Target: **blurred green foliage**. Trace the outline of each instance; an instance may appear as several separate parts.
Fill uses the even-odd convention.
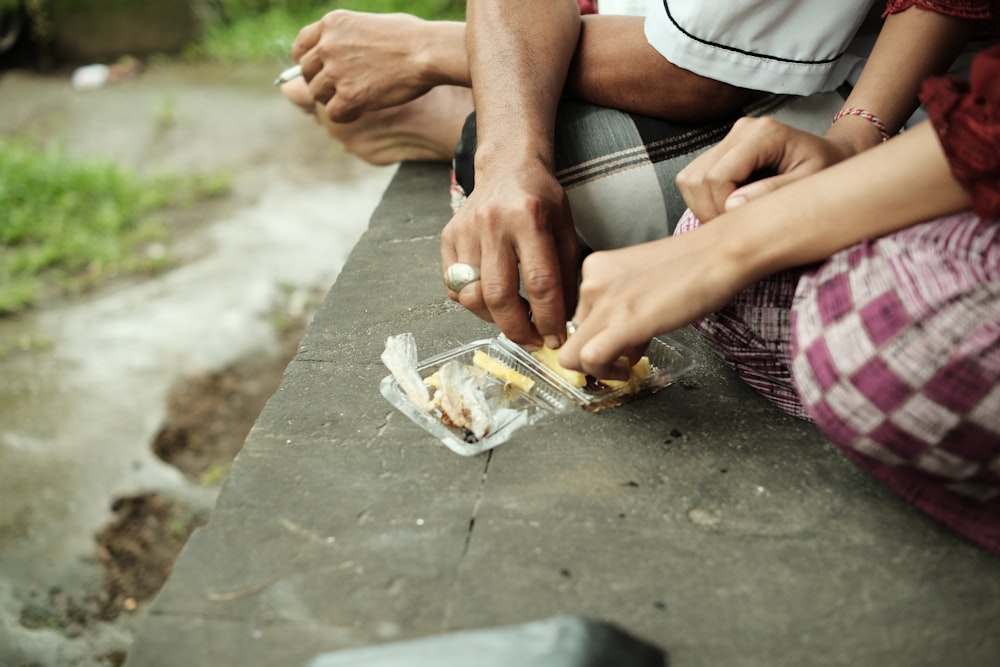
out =
[[[256,16],[276,10],[298,15],[305,14],[319,14],[339,8],[381,13],[392,12],[407,12],[426,18],[446,18],[459,19],[464,16],[465,0],[269,0],[211,0],[221,10],[223,15],[232,19]]]
[[[302,27],[319,19],[327,12],[337,9],[346,9],[379,13],[405,12],[428,19],[463,20],[465,12],[465,0],[210,0],[214,20],[210,21],[202,41],[188,49],[186,54],[189,58],[231,63],[240,62],[265,62],[288,63],[292,43]]]
[[[190,174],[183,177],[142,180],[131,170],[100,161],[75,162],[58,149],[42,149],[28,141],[0,139],[0,315],[19,313],[49,294],[76,294],[117,275],[154,272],[167,268],[173,262],[169,254],[169,226],[160,219],[159,213],[228,191],[229,181],[225,175]],[[289,63],[291,44],[301,28],[337,8],[383,13],[405,12],[429,19],[463,20],[466,0],[190,0],[205,18],[206,29],[203,40],[189,49],[188,58],[226,62]],[[45,34],[45,23],[58,7],[87,7],[96,3],[126,6],[139,0],[25,0],[37,36]],[[157,123],[166,127],[173,122],[173,108],[168,102],[157,116]]]
[[[222,175],[208,178],[199,174],[143,180],[127,169],[101,160],[72,161],[58,148],[42,149],[25,140],[0,139],[0,248],[0,315],[21,312],[47,294],[76,294],[117,275],[155,272],[168,267],[172,261],[167,250],[168,226],[156,217],[157,212],[186,205],[229,191],[229,179]]]

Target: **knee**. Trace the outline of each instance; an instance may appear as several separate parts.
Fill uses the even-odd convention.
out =
[[[793,312],[792,375],[806,412],[836,446],[893,467],[910,467],[943,483],[1000,493],[1000,327],[995,323],[1000,301],[993,299],[991,317],[982,311],[982,301],[976,297],[954,301],[925,317],[914,317],[893,289],[859,307],[856,301],[857,282],[843,276],[828,283],[812,282],[798,292]]]

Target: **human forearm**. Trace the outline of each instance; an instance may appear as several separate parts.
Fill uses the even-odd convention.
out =
[[[782,269],[822,260],[840,250],[868,238],[879,237],[905,227],[968,208],[970,203],[968,194],[952,176],[942,149],[932,128],[925,122],[894,140],[785,187],[724,214],[698,230],[717,235],[724,261],[741,276],[738,282],[746,284]]]
[[[863,72],[844,105],[844,109],[855,108],[874,114],[883,124],[890,135],[895,134],[918,105],[917,94],[921,84],[928,76],[941,73],[949,67],[970,37],[973,27],[972,22],[921,9],[911,8],[887,17]],[[842,147],[847,154],[854,154],[881,142],[880,132],[871,122],[857,116],[845,116],[833,124],[825,136]]]
[[[542,2],[535,0],[469,0],[467,7],[467,31],[466,40],[471,80],[477,113],[477,173],[495,166],[512,166],[527,159],[537,159],[549,166],[553,165],[552,148],[556,107],[564,86],[567,72],[579,35],[579,12],[577,4],[569,0]]]
[[[465,22],[449,21],[427,21],[425,25],[427,29],[416,36],[417,46],[413,48],[413,55],[417,62],[417,67],[432,85],[449,85],[471,87],[469,64],[466,49],[466,26]]]
[[[703,122],[732,113],[746,97],[749,91],[701,76],[672,64],[649,44],[644,33],[644,18],[631,16],[592,15],[583,17],[579,43],[571,65],[566,88],[567,95],[585,102],[675,121]]]
[[[970,25],[965,21],[927,11],[911,8],[888,18],[860,79],[843,108],[860,114],[841,115],[822,138],[766,119],[741,119],[723,141],[697,158],[677,176],[677,183],[688,205],[704,223],[717,215],[773,191],[881,143],[882,135],[876,123],[880,120],[888,134],[894,134],[916,107],[918,87],[928,75],[946,68],[969,35]],[[750,175],[772,171],[774,175],[753,180]]]
[[[818,262],[865,239],[878,236],[968,207],[970,198],[953,178],[933,130],[925,124],[886,144],[754,200],[684,234],[618,250],[593,253],[584,261],[579,304],[573,318],[578,328],[559,354],[561,364],[601,377],[610,377],[616,359],[654,336],[677,329],[724,306],[751,283],[783,269]]]
[[[466,41],[472,87],[477,114],[476,187],[441,232],[441,255],[444,268],[458,262],[480,267],[480,280],[457,291],[449,288],[449,296],[485,320],[493,321],[510,339],[525,345],[539,345],[544,341],[557,348],[565,334],[567,304],[574,302],[579,250],[565,192],[555,177],[554,143],[556,110],[579,33],[579,8],[572,0],[537,2],[533,0],[469,0],[467,7]]]

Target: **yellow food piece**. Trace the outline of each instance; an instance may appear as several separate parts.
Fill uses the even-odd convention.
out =
[[[581,372],[565,368],[558,362],[558,351],[547,346],[531,352],[532,356],[547,367],[565,380],[574,387],[581,388],[585,387],[587,383],[586,375]]]
[[[424,383],[431,387],[435,389],[440,389],[440,375],[439,371],[436,371],[424,379]]]
[[[558,351],[545,346],[531,353],[534,357],[558,375],[577,388],[584,388],[587,384],[587,379],[584,373],[565,368],[558,362]],[[632,366],[630,378],[624,381],[606,379],[598,380],[602,384],[613,389],[629,386],[637,386],[653,372],[648,356],[644,356]],[[627,363],[627,357],[622,357],[623,362]]]
[[[632,366],[630,378],[623,381],[606,379],[601,381],[601,383],[613,389],[629,386],[638,386],[643,380],[651,375],[652,370],[649,358],[644,356]],[[626,362],[628,358],[622,357]]]
[[[516,387],[526,394],[530,393],[535,384],[533,380],[526,376],[508,367],[501,362],[490,356],[481,350],[477,350],[474,354],[473,361],[473,365],[481,368],[497,379],[502,381],[507,385],[511,385]]]

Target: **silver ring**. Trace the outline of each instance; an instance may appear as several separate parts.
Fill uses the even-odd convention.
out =
[[[462,263],[453,263],[446,268],[444,279],[445,286],[449,289],[457,293],[461,291],[465,286],[473,282],[480,280],[480,269],[473,265]]]

